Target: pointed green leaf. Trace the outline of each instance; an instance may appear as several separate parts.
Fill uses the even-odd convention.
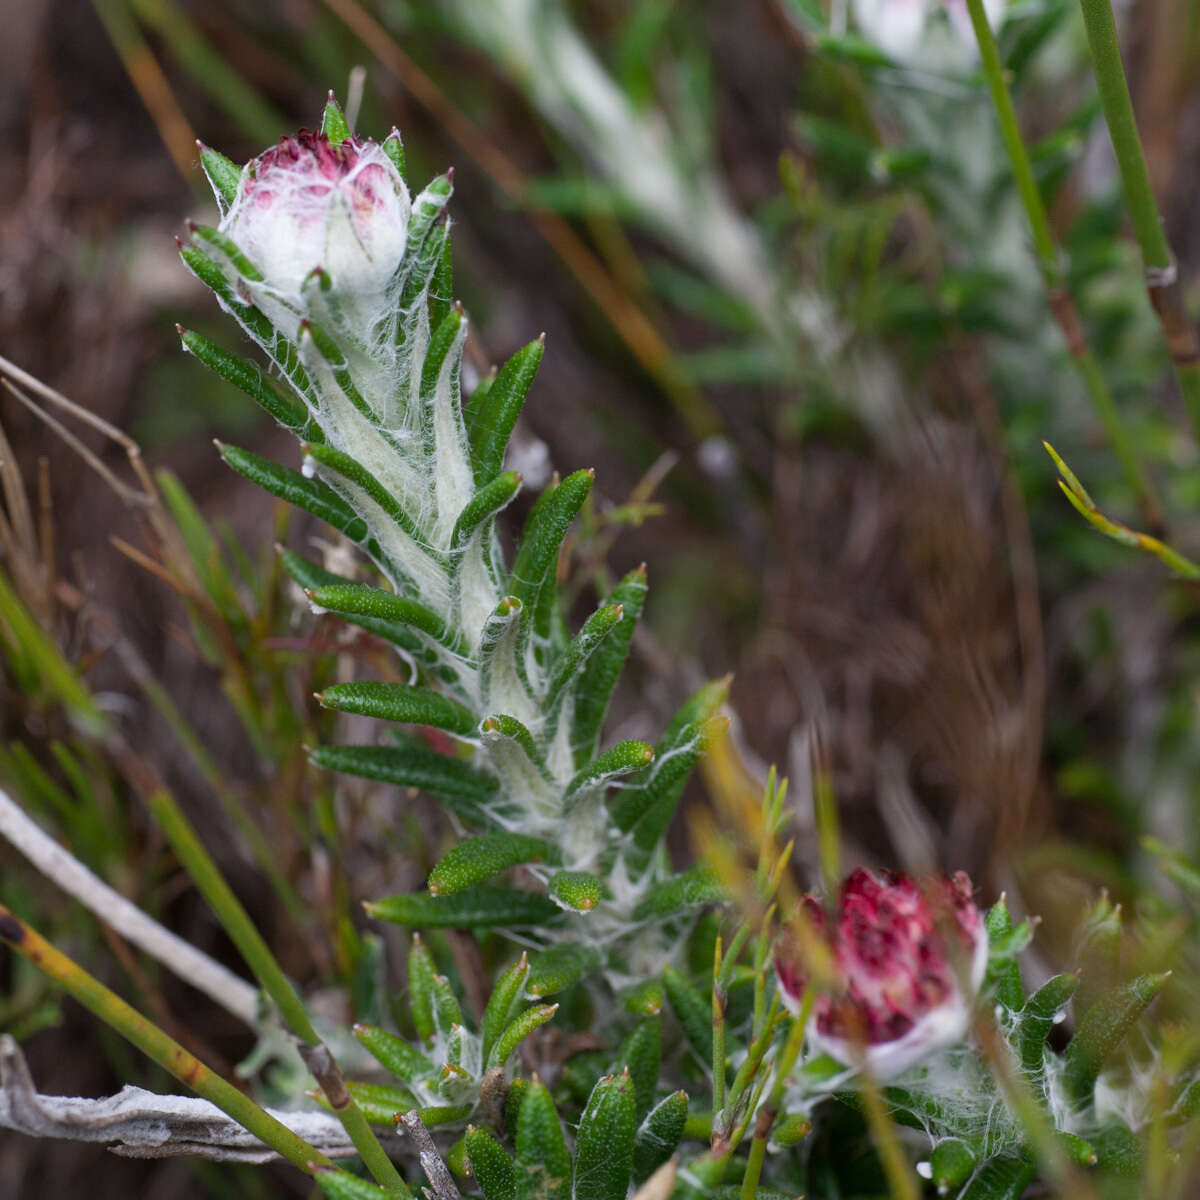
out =
[[[517,1170],[512,1158],[489,1132],[470,1126],[465,1137],[466,1152],[472,1173],[476,1179],[486,1200],[517,1200]]]
[[[631,1177],[636,1185],[642,1183],[675,1152],[683,1135],[688,1113],[688,1098],[685,1092],[677,1091],[659,1102],[643,1120],[636,1134]]]
[[[489,1052],[499,1036],[512,1020],[524,995],[525,985],[529,972],[528,954],[523,952],[519,959],[503,972],[497,980],[490,997],[481,1023],[482,1053],[484,1061],[488,1060]]]
[[[516,865],[533,861],[546,861],[555,855],[553,848],[543,840],[513,833],[499,832],[486,834],[464,840],[446,854],[430,873],[427,886],[433,896],[443,896],[462,891]]]
[[[518,1200],[569,1200],[571,1185],[571,1160],[557,1111],[548,1089],[535,1078],[529,1084],[521,1101],[517,1120],[515,1136],[518,1177]]]
[[[401,1038],[376,1026],[360,1023],[353,1027],[354,1036],[381,1064],[401,1081],[411,1085],[430,1079],[436,1075],[438,1069],[431,1061]]]
[[[487,1062],[487,1069],[503,1067],[520,1042],[542,1025],[552,1019],[558,1009],[558,1004],[532,1006],[526,1009],[514,1018],[502,1032],[491,1049]]]
[[[406,170],[406,158],[400,133],[394,126],[382,144],[382,148],[403,180],[407,181]]]
[[[936,1189],[943,1194],[962,1185],[975,1169],[978,1161],[977,1153],[962,1139],[952,1137],[944,1139],[935,1145],[930,1156],[931,1177]]]
[[[590,469],[573,473],[551,490],[543,503],[539,502],[531,512],[522,534],[520,545],[513,563],[509,592],[521,600],[527,610],[535,615],[535,633],[544,637],[549,631],[548,624],[544,628],[539,608],[539,600],[546,589],[554,589],[559,552],[563,541],[591,489],[594,474]]]
[[[434,1016],[434,981],[437,975],[436,965],[428,949],[418,934],[414,933],[407,961],[410,1011],[418,1036],[427,1043],[431,1042],[436,1031]]]
[[[624,618],[588,661],[574,689],[574,705],[572,719],[572,744],[579,768],[595,754],[611,697],[627,658],[635,629],[643,609],[647,591],[645,566],[639,567],[623,578],[606,600],[606,605],[621,605]]]
[[[461,1027],[463,1018],[460,1004],[447,977],[439,974],[434,974],[431,988],[434,1023],[437,1030],[448,1038],[455,1027]]]
[[[656,886],[648,892],[634,909],[633,918],[638,920],[669,915],[689,906],[726,902],[728,896],[712,869],[705,864],[698,864],[687,871]]]
[[[494,516],[509,504],[520,490],[522,479],[518,472],[510,471],[500,475],[478,490],[459,515],[451,539],[451,553],[460,550],[483,522]]]
[[[351,131],[341,108],[331,92],[324,110],[321,131],[333,146],[338,146],[351,136]]]
[[[601,951],[593,945],[567,943],[550,948],[531,959],[531,968],[526,987],[528,995],[538,998],[561,992],[600,965],[604,959]]]
[[[622,1044],[615,1068],[617,1074],[624,1068],[628,1071],[633,1084],[636,1112],[639,1122],[649,1112],[658,1082],[662,1050],[662,1026],[660,1017],[654,1016],[640,1022]]]
[[[559,909],[543,894],[487,885],[481,885],[451,896],[433,897],[425,893],[399,895],[364,904],[368,914],[377,918],[406,926],[456,928],[545,925],[560,915]]]
[[[712,1053],[712,1024],[711,1003],[674,967],[666,967],[663,973],[663,984],[673,1011],[691,1047],[704,1062],[710,1060]]]
[[[654,750],[647,743],[628,739],[618,744],[581,768],[570,782],[564,794],[563,806],[565,811],[569,811],[577,799],[604,786],[608,781],[647,767],[655,758]]]
[[[202,334],[178,327],[183,348],[215,373],[251,398],[282,426],[311,441],[320,441],[324,437],[318,424],[312,420],[306,404],[298,397],[277,388],[257,364],[231,353],[210,340]]]
[[[192,223],[188,228],[194,239],[198,238],[223,254],[236,272],[245,279],[252,282],[261,282],[263,277],[260,271],[241,250],[234,241],[219,229],[209,226]]]
[[[236,198],[241,176],[241,169],[223,154],[203,144],[199,144],[201,166],[217,199],[223,213],[232,205]]]
[[[1003,1154],[989,1159],[981,1165],[959,1196],[959,1200],[1019,1200],[1036,1174],[1036,1165],[1019,1154]]]
[[[634,1144],[637,1126],[632,1081],[627,1072],[619,1077],[609,1076],[597,1082],[581,1118],[576,1138],[573,1200],[625,1200],[631,1176]]]
[[[479,818],[483,815],[482,805],[494,795],[498,787],[497,779],[477,770],[463,760],[421,746],[325,745],[312,750],[309,761],[319,767],[408,788],[415,788],[476,802],[468,806],[452,805],[454,811]]]
[[[327,584],[309,590],[309,599],[318,607],[349,617],[366,617],[393,623],[408,625],[425,633],[458,657],[466,657],[467,649],[461,634],[449,628],[440,616],[419,602],[383,589],[351,582]]]
[[[622,619],[623,613],[621,605],[604,605],[589,617],[575,637],[571,640],[554,673],[547,688],[542,711],[552,714],[556,724],[560,706],[590,658],[603,643]],[[553,725],[543,738],[547,743],[553,740]]]
[[[477,485],[493,478],[501,469],[508,442],[544,353],[544,338],[540,338],[513,354],[481,396],[476,388],[467,411],[468,433]]]
[[[314,1174],[315,1181],[323,1193],[332,1200],[390,1200],[388,1193],[376,1185],[340,1169],[327,1167],[317,1167]]]
[[[1044,1068],[1043,1058],[1046,1039],[1056,1020],[1075,992],[1078,980],[1075,974],[1060,974],[1050,979],[1029,998],[1020,1013],[1015,1037],[1016,1047],[1023,1069],[1032,1075],[1040,1075]]]
[[[638,1015],[655,1015],[661,1012],[665,1001],[665,995],[662,982],[656,979],[650,979],[634,987],[625,998],[624,1005],[626,1011]]]
[[[330,709],[396,722],[429,726],[462,736],[469,736],[476,731],[476,719],[467,709],[455,701],[418,686],[370,680],[331,685],[318,696],[319,703]]]
[[[354,512],[346,502],[324,483],[248,451],[231,445],[217,444],[224,461],[240,474],[270,493],[326,522],[353,542],[361,544],[368,535],[367,523]]]
[[[453,273],[451,243],[447,237],[442,244],[437,264],[430,287],[430,322],[435,328],[448,316],[453,304]]]
[[[1013,927],[1005,899],[1002,895],[988,912],[985,923],[988,936],[990,953],[995,959],[989,962],[988,976],[997,1001],[1014,1013],[1024,1005],[1025,995],[1018,961],[1015,955],[1005,953],[1005,948],[1011,940]]]
[[[1143,975],[1103,996],[1084,1014],[1064,1056],[1064,1086],[1069,1096],[1078,1101],[1085,1101],[1091,1097],[1097,1077],[1110,1056],[1118,1049],[1150,1003],[1159,993],[1169,977],[1167,973]]]
[[[589,912],[605,897],[606,891],[604,881],[585,871],[560,871],[550,878],[547,888],[548,895],[563,908],[576,912]]]

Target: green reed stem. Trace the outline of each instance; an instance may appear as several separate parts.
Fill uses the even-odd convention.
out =
[[[1142,504],[1147,520],[1156,528],[1162,524],[1161,505],[1143,469],[1086,337],[1072,296],[1065,285],[1058,248],[1021,133],[999,52],[982,0],[967,0],[967,5],[1016,186],[1032,232],[1035,255],[1048,295],[1049,303],[1085,389],[1131,485]]]
[[[1176,273],[1175,261],[1163,229],[1137,127],[1136,120],[1121,57],[1116,27],[1109,0],[1080,0],[1100,99],[1120,172],[1130,219],[1143,256],[1149,297],[1162,325],[1176,376],[1195,428],[1200,434],[1200,343],[1185,308]]]
[[[4,906],[0,904],[0,938],[67,991],[77,1001],[185,1085],[216,1106],[292,1164],[311,1174],[314,1166],[332,1166],[330,1159],[205,1065],[172,1038],[39,935]]]
[[[172,796],[159,790],[146,801],[173,849],[264,990],[273,1000],[286,1024],[305,1045],[302,1054],[371,1174],[389,1194],[408,1198],[411,1193],[348,1092],[331,1055],[323,1045],[298,994]]]

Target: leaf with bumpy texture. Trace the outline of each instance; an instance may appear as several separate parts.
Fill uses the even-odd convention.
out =
[[[626,1071],[620,1076],[608,1076],[597,1082],[581,1117],[576,1139],[573,1194],[574,1200],[624,1200],[630,1181],[637,1124],[632,1081]]]
[[[536,1078],[527,1087],[518,1112],[516,1132],[517,1186],[518,1200],[568,1200],[571,1184],[571,1161],[556,1108],[549,1092]]]
[[[476,731],[476,719],[465,707],[453,700],[418,686],[370,680],[331,685],[318,696],[319,703],[330,709],[402,723],[425,725],[467,737]]]
[[[638,1184],[645,1180],[675,1152],[683,1135],[688,1112],[688,1098],[685,1092],[677,1091],[664,1099],[648,1113],[637,1131],[633,1156],[632,1175],[634,1183]]]
[[[480,885],[451,896],[433,897],[426,894],[404,894],[366,903],[364,907],[370,916],[402,925],[433,928],[477,928],[501,926],[542,926],[561,916],[561,910],[542,894],[488,885]]]
[[[465,1138],[465,1148],[471,1171],[477,1180],[486,1200],[517,1200],[517,1170],[512,1158],[489,1132],[472,1127],[468,1128]]]
[[[518,834],[501,832],[487,834],[464,840],[447,853],[430,872],[427,885],[431,895],[444,896],[460,892],[516,865],[536,861],[546,861],[555,855],[554,849],[541,839]]]

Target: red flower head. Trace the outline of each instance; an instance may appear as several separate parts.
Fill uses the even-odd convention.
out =
[[[967,1032],[970,1002],[982,982],[987,962],[987,937],[982,916],[973,901],[970,880],[963,871],[919,885],[907,876],[856,869],[844,883],[832,931],[817,900],[805,897],[805,913],[816,931],[828,939],[838,979],[837,987],[814,1001],[809,1036],[816,1047],[849,1066],[859,1061],[856,1051],[861,1045],[868,1067],[880,1078],[899,1074],[934,1050],[958,1042]],[[788,940],[776,952],[775,964],[784,1002],[797,1012],[807,979],[796,944]],[[955,938],[969,973],[969,994],[961,989],[943,936]]]
[[[274,297],[294,310],[301,307],[301,287],[315,267],[326,271],[336,292],[368,309],[381,304],[407,244],[411,202],[407,186],[382,147],[373,141],[348,138],[335,146],[325,134],[302,130],[265,151],[245,170],[235,201],[221,224],[221,231],[231,237],[264,277],[264,283],[253,291],[256,304]]]

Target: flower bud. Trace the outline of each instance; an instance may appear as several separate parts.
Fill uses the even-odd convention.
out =
[[[973,901],[970,880],[963,872],[918,884],[906,876],[888,873],[877,875],[860,867],[845,880],[832,927],[815,898],[805,896],[804,907],[810,926],[829,943],[837,978],[834,988],[815,997],[808,1036],[812,1046],[849,1066],[863,1060],[876,1077],[887,1078],[903,1072],[933,1052],[959,1042],[967,1032],[971,1002],[983,979],[989,954],[983,918]],[[798,1011],[808,977],[796,942],[788,939],[777,950],[775,964],[783,999],[792,1011]],[[967,993],[960,987],[955,968],[956,953],[963,960],[969,980]],[[946,937],[957,939],[957,947],[947,948]]]
[[[292,336],[299,322],[285,319],[286,309],[303,312],[302,286],[317,267],[327,275],[338,295],[354,305],[367,321],[384,307],[389,285],[403,257],[408,237],[411,202],[406,184],[382,147],[373,141],[350,137],[335,145],[325,134],[303,130],[287,137],[252,161],[243,173],[235,200],[220,224],[220,232],[230,238],[263,276],[263,282],[247,285],[255,302]]]

